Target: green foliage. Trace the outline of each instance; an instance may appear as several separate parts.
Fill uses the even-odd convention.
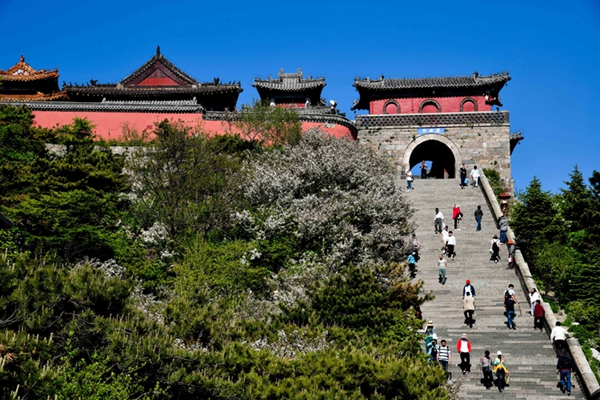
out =
[[[502,186],[499,172],[493,169],[488,169],[484,168],[483,171],[489,182],[496,198],[499,199],[499,196],[504,192],[504,188]]]
[[[420,339],[409,309],[428,299],[419,295],[422,283],[412,284],[404,275],[404,266],[390,261],[404,259],[404,237],[410,230],[410,209],[388,180],[389,165],[349,142],[312,135],[303,145],[287,146],[299,137],[297,116],[289,110],[266,107],[245,120],[261,140],[247,141],[233,135],[211,138],[176,123],[160,122],[154,133],[157,138],[133,154],[125,169],[125,160],[112,154],[105,144],[94,142],[93,126],[82,118],[57,129],[33,130],[27,109],[0,108],[0,133],[11,139],[0,145],[2,177],[0,184],[3,208],[17,226],[0,234],[0,319],[0,398],[178,399],[182,398],[243,399],[316,398],[385,399],[447,399],[445,372],[420,355]],[[237,193],[250,185],[260,198],[267,187],[277,201],[255,201]],[[59,152],[46,152],[43,140],[62,145]],[[132,133],[131,140],[139,144],[147,138]],[[263,148],[263,144],[284,145],[278,150]],[[268,169],[270,157],[278,170]],[[362,261],[349,265],[347,259]]]
[[[241,166],[236,159],[223,151],[230,143],[221,140],[212,141],[201,132],[195,132],[179,123],[171,123],[166,120],[157,124],[155,132],[156,138],[152,147],[134,152],[130,157],[127,165],[137,199],[136,212],[146,226],[158,222],[166,227],[170,237],[174,239],[180,234],[198,232],[204,235],[209,231],[222,228],[229,217],[231,210],[231,202],[236,196],[224,189],[233,181],[233,172]]]
[[[254,142],[271,145],[294,144],[298,143],[301,137],[302,130],[298,112],[292,109],[278,106],[274,107],[270,106],[267,102],[254,101],[251,106],[243,106],[239,116],[234,119],[233,124],[235,130],[239,131],[242,138]]]
[[[550,193],[542,191],[541,183],[535,176],[525,191],[519,197],[519,202],[513,206],[510,224],[515,231],[519,245],[528,260],[532,260],[535,246],[545,243],[560,242],[564,241],[566,230],[564,223],[561,217]]]

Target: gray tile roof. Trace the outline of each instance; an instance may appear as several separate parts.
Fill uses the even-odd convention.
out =
[[[261,89],[274,90],[289,92],[302,91],[319,88],[321,89],[326,85],[324,77],[316,78],[312,79],[312,75],[304,79],[302,71],[300,68],[297,73],[284,73],[283,69],[280,69],[277,79],[270,77],[266,80],[257,79],[256,77],[253,86],[260,90]]]
[[[472,75],[466,76],[444,77],[420,78],[403,78],[387,79],[383,77],[375,80],[365,79],[355,79],[354,86],[358,88],[362,88],[374,90],[407,89],[438,88],[471,88],[488,86],[500,83],[505,83],[511,79],[508,75],[508,71],[501,74],[495,74],[488,76],[480,76],[476,72]]]

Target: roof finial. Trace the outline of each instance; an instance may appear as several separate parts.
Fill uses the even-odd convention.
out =
[[[22,64],[25,60],[24,56],[22,54],[20,57],[20,61]]]
[[[156,55],[159,56],[161,55],[160,48],[160,47],[161,46],[157,45]]]

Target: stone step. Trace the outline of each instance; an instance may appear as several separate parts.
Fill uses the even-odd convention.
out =
[[[424,320],[434,320],[439,340],[446,339],[453,353],[452,380],[459,386],[458,397],[462,399],[510,397],[520,399],[555,399],[568,397],[557,388],[556,356],[547,333],[533,330],[533,321],[528,312],[530,308],[528,298],[522,290],[514,270],[507,269],[507,246],[501,248],[501,261],[497,263],[489,261],[489,249],[492,236],[499,233],[491,211],[480,189],[469,187],[461,190],[457,180],[416,180],[413,191],[404,194],[415,210],[413,220],[416,224],[415,232],[422,244],[416,278],[424,281],[423,292],[430,292],[435,298],[422,306]],[[495,387],[488,390],[479,382],[483,375],[476,366],[485,350],[489,350],[493,358],[498,350],[503,351],[511,377],[511,385],[501,394]],[[441,248],[440,235],[434,234],[433,219],[435,207],[440,208],[457,241],[455,260],[447,262],[447,281],[445,285],[439,284],[437,262]],[[508,330],[504,316],[503,293],[509,283],[515,284],[517,296],[521,302],[521,317],[517,306],[516,330]],[[465,325],[462,307],[462,290],[466,279],[470,279],[476,290],[475,324],[472,329]],[[456,350],[456,342],[466,332],[472,344],[471,372],[463,376],[456,364],[460,362],[460,357]],[[452,208],[455,203],[459,204],[465,217],[460,224],[460,230],[453,230]],[[477,232],[473,213],[478,204],[483,209],[482,230]],[[577,383],[569,398],[579,399],[586,398]],[[404,182],[399,182],[400,187],[406,187]]]

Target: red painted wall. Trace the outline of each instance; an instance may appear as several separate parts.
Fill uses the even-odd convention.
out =
[[[177,114],[106,112],[57,111],[34,111],[34,125],[49,128],[72,123],[74,117],[86,118],[96,126],[95,132],[98,137],[108,141],[119,139],[123,133],[123,128],[126,124],[131,129],[135,129],[141,132],[145,130],[150,131],[154,129],[154,124],[165,119],[176,121],[181,120],[188,127],[201,127],[205,132],[215,135],[221,135],[232,129],[226,121],[204,121],[201,114]],[[311,123],[307,122],[302,124],[304,131],[315,126],[335,137],[356,139],[348,128],[337,124],[332,127],[327,127],[322,123]]]
[[[452,97],[434,98],[404,98],[377,100],[370,103],[370,114],[384,114],[384,105],[393,99],[400,107],[400,114],[408,114],[419,113],[420,107],[423,102],[427,100],[435,100],[439,105],[442,113],[460,112],[460,104],[466,97]],[[492,107],[490,105],[486,105],[484,96],[475,96],[469,97],[476,102],[477,107],[477,111],[491,111]],[[474,111],[472,104],[470,108],[468,104],[463,109],[464,112],[470,111]],[[394,107],[387,106],[386,108],[388,112],[392,111]]]

